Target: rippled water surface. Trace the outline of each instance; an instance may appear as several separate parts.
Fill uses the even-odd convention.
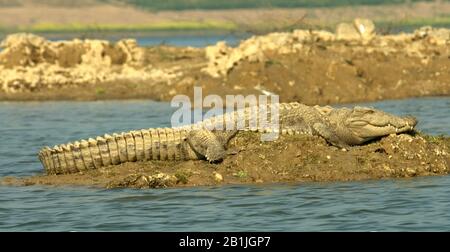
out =
[[[76,187],[12,187],[0,186],[0,231],[82,231],[86,230],[121,231],[338,231],[356,231],[406,230],[411,231],[450,230],[450,176],[407,179],[367,181],[363,182],[315,183],[284,185],[260,185],[141,190],[123,189],[108,190]],[[148,101],[108,101],[104,102],[29,102],[25,103],[11,102],[0,102],[0,176],[27,176],[40,173],[42,169],[35,154],[43,145],[52,145],[106,133],[169,125],[169,116],[173,110],[168,104]],[[415,114],[420,120],[419,129],[430,134],[450,134],[450,98],[424,98],[395,101],[387,101],[368,104],[397,114]]]

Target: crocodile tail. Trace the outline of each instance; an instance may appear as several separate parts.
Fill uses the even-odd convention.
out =
[[[38,155],[39,159],[43,166],[47,174],[56,174],[56,173],[53,168],[53,161],[51,157],[51,148],[47,146],[45,147],[39,151]]]
[[[39,151],[38,156],[47,174],[65,174],[76,173],[122,163],[151,160],[183,160],[196,159],[197,157],[193,152],[185,141],[189,128],[159,128],[157,129],[146,129],[111,135],[106,134],[102,137],[91,138],[53,147],[44,147]]]

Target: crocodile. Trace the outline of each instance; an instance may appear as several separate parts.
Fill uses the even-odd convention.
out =
[[[412,131],[417,123],[416,119],[411,116],[400,117],[372,108],[365,107],[343,108],[335,108],[328,106],[309,106],[296,102],[265,105],[265,110],[260,110],[263,106],[248,107],[243,109],[211,117],[200,122],[178,127],[152,128],[101,136],[59,145],[52,147],[45,147],[40,150],[38,156],[48,174],[64,174],[81,172],[111,165],[117,165],[121,163],[151,160],[206,160],[210,162],[219,162],[227,156],[227,143],[240,131],[251,131],[263,133],[304,134],[319,136],[325,139],[330,145],[342,148],[347,148],[354,145],[360,145],[372,140],[388,135]],[[277,128],[259,124],[255,127],[251,122],[263,112],[267,118],[271,118],[273,112],[279,112]],[[244,122],[239,129],[238,122]]]

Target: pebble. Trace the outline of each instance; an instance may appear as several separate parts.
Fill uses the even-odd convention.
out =
[[[213,175],[214,173],[214,178],[216,182],[222,182],[224,180],[222,175],[220,173],[214,172]]]
[[[410,168],[406,168],[406,173],[407,171],[408,175],[413,176],[415,176],[417,173],[415,169]]]

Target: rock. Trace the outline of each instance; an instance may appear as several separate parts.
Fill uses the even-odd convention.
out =
[[[219,77],[226,74],[228,70],[227,61],[227,56],[231,53],[232,49],[228,47],[224,41],[220,41],[215,45],[206,47],[205,52],[207,58],[208,58],[209,62],[207,68],[203,69],[204,71],[213,77]]]
[[[375,26],[373,22],[371,20],[367,19],[356,18],[353,23],[360,35],[363,40],[369,40],[376,36],[375,31]]]
[[[214,172],[213,171],[214,179],[216,182],[222,182],[224,180],[222,175],[220,173]]]
[[[337,26],[336,31],[336,36],[338,40],[346,40],[350,41],[355,40],[360,40],[367,41],[372,39],[376,36],[374,23],[368,19],[357,18],[351,23],[341,23]]]
[[[145,62],[145,49],[138,46],[136,41],[131,39],[122,40],[115,44],[102,40],[81,40],[77,39],[70,41],[49,41],[39,36],[25,33],[9,35],[0,45],[4,48],[0,53],[0,86],[2,90],[9,93],[27,91],[32,91],[45,88],[51,88],[66,85],[76,85],[88,83],[96,83],[120,80],[130,80],[137,81],[154,80],[171,84],[173,78],[177,78],[182,74],[176,69],[154,69]]]
[[[336,29],[336,38],[339,40],[357,40],[361,39],[361,35],[360,34],[353,24],[343,23],[339,23]]]
[[[62,42],[51,44],[56,54],[56,60],[58,65],[65,68],[75,67],[82,63],[82,57],[86,52],[86,48],[83,41],[77,39],[69,42]]]
[[[281,54],[293,53],[296,49],[294,41],[296,40],[292,33],[272,33],[265,36],[254,36],[246,40],[241,42],[237,48],[231,48],[227,46],[225,42],[222,41],[213,46],[206,47],[205,53],[209,63],[207,67],[203,69],[203,71],[213,77],[217,78],[226,75],[240,62],[245,60],[251,62],[264,62],[266,59],[264,52],[271,50],[276,51]],[[298,30],[296,35],[300,36]]]
[[[111,66],[112,62],[112,57],[106,53],[106,47],[110,46],[108,41],[94,40],[87,40],[85,44],[86,51],[81,57],[82,64],[87,65],[91,65],[95,67],[107,67]]]
[[[414,39],[423,39],[428,36],[428,35],[432,29],[433,28],[429,26],[425,26],[415,30],[413,34],[414,34]]]
[[[421,27],[421,28],[414,31],[414,39],[423,39],[429,43],[433,45],[437,45],[440,46],[448,44],[450,44],[450,30],[442,28],[438,29],[435,29],[429,26],[424,26],[426,27]]]
[[[7,36],[0,44],[1,48],[13,48],[19,45],[29,45],[37,48],[41,47],[46,43],[45,39],[39,36],[33,34],[27,33],[18,33],[16,34],[12,34]]]
[[[406,172],[408,175],[409,176],[415,176],[417,173],[415,169],[410,168],[406,168]]]
[[[19,33],[17,34],[8,35],[0,44],[3,49],[0,53],[0,63],[5,66],[9,68],[17,66],[33,66],[40,63],[49,62],[53,63],[55,59],[55,54],[52,50],[47,44],[45,39],[39,36],[31,34],[25,33]]]
[[[206,48],[206,56],[208,60],[208,65],[202,71],[216,78],[227,76],[231,70],[244,61],[252,63],[265,62],[267,52],[281,54],[293,54],[303,50],[308,53],[308,47],[313,43],[320,41],[328,42],[338,40],[352,42],[341,45],[341,49],[335,45],[334,50],[346,51],[345,47],[355,47],[355,50],[361,50],[367,53],[380,53],[386,56],[398,53],[404,53],[409,56],[419,58],[421,62],[429,62],[429,55],[430,47],[437,46],[445,46],[450,44],[450,29],[437,29],[429,27],[424,27],[415,31],[414,33],[406,34],[387,35],[377,36],[375,29],[375,25],[370,19],[357,18],[351,23],[342,23],[337,25],[335,34],[325,31],[294,30],[293,32],[276,33],[272,33],[262,36],[254,36],[241,42],[238,46],[234,48],[227,46],[225,42],[219,42],[215,45]]]
[[[333,33],[326,31],[312,31],[310,35],[316,38],[321,41],[325,41],[328,42],[336,40],[336,35]]]
[[[125,63],[134,66],[142,66],[146,64],[145,56],[145,52],[144,48],[139,47],[136,40],[134,39],[124,39],[117,42],[116,48],[117,47],[118,48],[125,54],[126,58]]]

